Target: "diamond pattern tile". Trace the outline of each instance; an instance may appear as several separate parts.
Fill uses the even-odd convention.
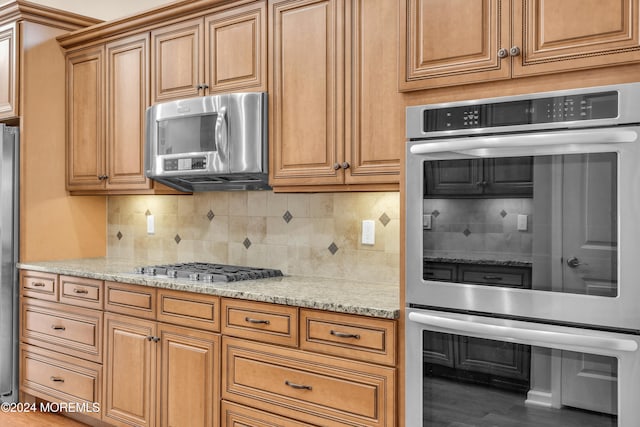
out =
[[[463,232],[463,233],[467,238],[471,233],[471,232],[467,227]]]
[[[209,210],[207,214],[208,215],[206,215],[210,222],[211,221],[212,221],[215,216],[215,215],[212,210]]]
[[[147,211],[145,213],[146,216],[148,216],[152,214],[150,210],[148,208]]]
[[[175,235],[174,239],[177,245],[178,244],[179,244],[182,239],[181,238],[178,233],[177,235],[176,233],[176,237]]]
[[[337,246],[333,241],[328,248],[328,249],[331,253],[333,256],[337,252],[339,248]]]
[[[380,216],[379,220],[385,227],[387,226],[391,219],[389,217],[386,213],[384,213]]]
[[[293,217],[291,213],[287,210],[283,216],[284,221],[287,223],[289,223],[292,219]]]
[[[118,232],[116,235],[116,237],[119,239],[117,240],[121,240],[123,238],[123,234],[119,231]]]
[[[252,244],[252,243],[248,237],[243,241],[243,245],[244,245],[246,249],[250,249],[249,248]]]
[[[440,214],[441,213],[437,210],[433,210],[431,214],[432,214],[434,218],[437,218]]]
[[[503,209],[500,213],[501,217],[503,217],[503,218],[507,216],[507,212]]]

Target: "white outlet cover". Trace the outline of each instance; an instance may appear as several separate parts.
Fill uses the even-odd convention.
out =
[[[528,215],[525,215],[521,214],[517,216],[517,230],[520,231],[527,231],[528,227]]]
[[[361,241],[363,245],[375,245],[375,220],[362,220],[362,239]]]
[[[147,215],[147,234],[151,234],[149,235],[155,234],[155,223],[154,216],[152,215]]]

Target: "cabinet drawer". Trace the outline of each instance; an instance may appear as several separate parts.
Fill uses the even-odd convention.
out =
[[[462,283],[469,283],[491,285],[506,287],[531,288],[531,270],[525,267],[509,267],[459,264],[459,276],[458,280]]]
[[[338,356],[394,366],[396,361],[395,355],[396,339],[396,321],[369,317],[324,312],[312,310],[302,309],[300,313],[301,321],[301,337],[300,348]]]
[[[102,362],[102,312],[81,308],[65,306],[55,303],[40,301],[30,299],[23,301],[21,311],[21,340],[26,343],[33,344],[74,356],[100,363]]]
[[[103,291],[104,285],[103,281],[85,278],[66,276],[60,276],[59,280],[60,284],[60,292],[59,301],[63,303],[90,308],[103,309]]]
[[[222,302],[223,323],[222,328],[223,334],[295,347],[298,342],[298,308],[272,304],[230,299],[224,298]]]
[[[89,410],[83,413],[100,419],[100,412],[92,404],[101,402],[101,385],[102,365],[36,347],[22,344],[20,353],[21,357],[21,378],[20,382],[22,391],[43,399],[56,402],[74,402],[88,404]]]
[[[21,289],[21,293],[23,296],[35,298],[52,301],[56,301],[58,296],[58,280],[57,275],[53,274],[20,270]]]
[[[436,263],[424,261],[423,279],[428,280],[447,281],[451,281],[455,280],[456,276],[456,264],[450,264]]]
[[[216,296],[162,289],[158,289],[158,307],[157,320],[169,323],[208,330],[216,332],[220,332],[220,315],[219,311],[220,303],[220,298]]]
[[[114,312],[139,317],[155,320],[156,314],[156,289],[149,287],[124,284],[113,282],[105,282],[105,300],[104,305],[106,311]]]
[[[233,338],[223,337],[223,398],[260,409],[313,424],[324,425],[334,422],[352,425],[383,426],[394,426],[395,390],[395,369],[361,362],[350,361],[333,357]]]
[[[251,408],[225,401],[221,403],[221,427],[313,427],[312,425],[285,418]]]

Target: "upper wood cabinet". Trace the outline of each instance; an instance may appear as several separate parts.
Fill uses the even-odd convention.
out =
[[[169,26],[156,29],[151,32],[152,44],[152,102],[155,103],[169,100],[230,91],[266,91],[266,7],[264,1],[224,10],[201,18],[193,19]]]
[[[279,191],[308,191],[356,189],[343,184],[366,184],[360,188],[397,189],[403,141],[403,106],[395,78],[396,48],[394,22],[399,8],[392,2],[377,0],[300,0],[296,1],[270,0],[269,55],[271,67],[269,75],[271,183]]]
[[[19,86],[17,67],[18,59],[16,53],[17,49],[16,28],[16,23],[11,23],[0,26],[0,119],[9,118],[14,117],[18,115],[18,96]]]
[[[639,0],[567,0],[560,2],[540,0],[406,0],[400,2],[401,14],[399,73],[399,86],[401,90],[416,90],[600,67],[640,61],[640,42],[638,8]]]

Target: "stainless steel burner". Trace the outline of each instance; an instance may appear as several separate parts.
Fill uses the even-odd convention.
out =
[[[195,263],[182,263],[136,267],[133,271],[138,274],[143,274],[151,276],[166,276],[172,278],[186,278],[190,280],[206,282],[227,282],[258,279],[273,277],[283,276],[282,271],[275,269],[257,268],[241,266],[193,262]]]

